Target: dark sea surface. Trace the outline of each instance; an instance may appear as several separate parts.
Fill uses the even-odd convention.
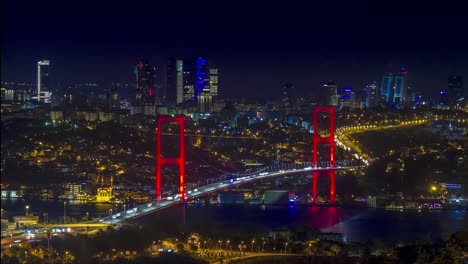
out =
[[[134,222],[152,226],[159,230],[167,232],[183,230],[187,232],[198,232],[216,236],[253,235],[261,235],[272,230],[292,229],[303,231],[318,229],[323,232],[345,233],[349,242],[381,241],[385,242],[406,241],[432,241],[440,239],[446,239],[454,232],[468,229],[468,218],[466,210],[416,211],[418,210],[400,211],[391,211],[383,209],[329,207],[240,205],[201,205],[191,204],[177,206],[140,218]],[[64,208],[63,201],[25,201],[21,199],[2,199],[1,204],[5,214],[10,218],[15,215],[24,215],[26,205],[30,206],[29,212],[42,217],[43,213],[48,213],[50,221],[56,218],[63,217]],[[82,218],[88,212],[90,217],[103,216],[108,214],[110,209],[117,209],[113,204],[87,204],[76,202],[67,202],[66,209],[67,216]],[[131,208],[133,204],[126,207]]]

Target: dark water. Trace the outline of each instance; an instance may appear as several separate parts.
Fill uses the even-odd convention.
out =
[[[64,205],[63,201],[41,200],[36,200],[26,201],[22,199],[1,199],[1,206],[5,214],[9,218],[19,215],[24,215],[26,212],[25,206],[29,206],[28,212],[40,216],[40,220],[42,221],[42,217],[44,213],[48,213],[49,221],[64,216]],[[103,216],[109,214],[109,209],[115,207],[111,204],[88,204],[77,201],[67,201],[65,207],[66,215],[67,217],[80,218],[84,217],[88,211],[88,213],[90,218],[96,216]]]
[[[446,239],[454,232],[468,229],[468,216],[466,210],[451,210],[424,212],[412,211],[389,211],[380,209],[325,207],[251,206],[237,205],[233,206],[203,205],[181,205],[177,207],[167,209],[139,219],[136,222],[152,226],[156,229],[168,232],[182,230],[189,232],[197,232],[213,236],[227,237],[225,236],[245,235],[258,236],[272,230],[292,228],[299,230],[319,229],[324,232],[333,232],[346,233],[348,241],[359,242],[380,240],[385,242],[406,241],[433,241],[439,239]],[[63,216],[63,202],[39,201],[6,200],[2,199],[2,208],[12,215],[24,214],[24,205],[29,204],[33,213],[42,215],[42,212],[48,212],[49,218]],[[69,203],[67,207],[67,215],[74,217],[83,217],[88,211],[90,216],[107,215],[112,205]]]

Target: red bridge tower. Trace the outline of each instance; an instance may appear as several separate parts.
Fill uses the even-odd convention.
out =
[[[180,196],[181,200],[185,200],[185,150],[184,127],[184,116],[179,116],[173,117],[165,115],[157,116],[157,141],[156,164],[156,199],[161,199],[161,167],[169,165],[175,165],[179,167],[179,188]],[[161,142],[162,124],[165,123],[179,123],[179,157],[175,158],[163,158],[161,152]]]
[[[313,115],[314,121],[313,152],[312,168],[317,168],[317,144],[329,144],[330,148],[330,155],[329,160],[331,169],[323,171],[313,170],[312,189],[313,203],[316,204],[317,202],[317,179],[321,173],[326,173],[330,179],[330,202],[334,204],[335,196],[335,161],[334,138],[334,108],[331,106],[325,106],[321,107],[314,107]],[[329,113],[330,116],[329,121],[329,125],[330,133],[328,137],[322,137],[318,134],[317,121],[318,113]]]

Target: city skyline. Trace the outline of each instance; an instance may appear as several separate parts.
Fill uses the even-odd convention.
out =
[[[468,39],[464,39],[466,10],[452,3],[325,1],[316,2],[200,1],[59,1],[7,0],[1,2],[1,110],[1,264],[36,263],[241,263],[460,263],[468,260],[468,104],[466,86],[468,75]]]
[[[161,71],[168,57],[203,57],[215,62],[222,73],[220,81],[220,96],[230,98],[248,94],[257,97],[271,91],[280,94],[284,82],[294,83],[297,96],[308,96],[319,90],[324,80],[334,80],[339,87],[364,88],[367,81],[380,81],[383,73],[390,64],[395,69],[404,64],[408,70],[408,83],[416,90],[436,96],[438,92],[447,88],[447,75],[464,75],[468,73],[466,39],[450,37],[462,31],[461,18],[453,8],[450,14],[445,14],[442,6],[440,20],[430,19],[436,8],[405,4],[405,10],[399,10],[401,23],[388,19],[396,7],[390,7],[384,11],[370,5],[365,8],[352,5],[334,9],[322,3],[308,8],[310,14],[301,10],[300,6],[284,7],[271,5],[269,10],[263,10],[261,5],[250,5],[248,10],[241,3],[228,10],[217,6],[194,6],[184,3],[176,20],[171,15],[177,9],[169,4],[146,3],[141,6],[125,8],[115,5],[111,6],[101,3],[89,8],[86,2],[76,8],[75,12],[61,12],[63,5],[53,1],[36,6],[34,2],[2,3],[2,81],[34,81],[36,75],[34,65],[37,61],[47,59],[51,61],[51,70],[57,80],[64,83],[82,81],[107,83],[133,80],[132,67],[141,56],[147,58]],[[29,25],[39,19],[46,29],[39,31]],[[191,23],[195,18],[204,26],[200,32]],[[208,18],[196,17],[201,11],[211,14]],[[21,10],[21,3],[34,8]],[[322,10],[333,10],[331,14]],[[137,23],[145,25],[136,28]]]

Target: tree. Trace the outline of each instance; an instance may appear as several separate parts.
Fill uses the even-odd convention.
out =
[[[336,257],[342,250],[342,249],[341,245],[337,244],[333,244],[330,246],[330,250],[335,254]]]
[[[189,248],[190,248],[191,251],[197,251],[198,250],[198,246],[197,246],[193,244],[191,244]]]
[[[454,235],[452,235],[450,239],[447,241],[446,245],[446,249],[452,260],[454,264],[459,264],[463,263],[463,259],[462,258],[464,249],[468,247],[467,243],[464,243],[460,240]]]

